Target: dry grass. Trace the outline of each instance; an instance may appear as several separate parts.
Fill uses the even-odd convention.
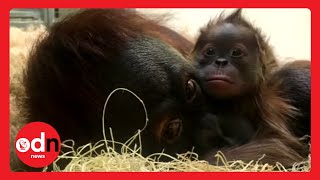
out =
[[[109,171],[116,172],[140,171],[147,172],[163,172],[174,171],[185,172],[189,171],[196,172],[220,171],[224,172],[241,171],[249,172],[268,171],[310,171],[310,160],[295,164],[291,169],[286,169],[279,164],[273,166],[266,164],[261,164],[258,160],[247,163],[240,161],[228,161],[220,152],[215,156],[225,165],[219,166],[209,165],[207,161],[199,160],[197,154],[192,152],[188,152],[184,154],[180,154],[177,158],[161,153],[154,154],[147,157],[142,157],[141,154],[142,147],[139,143],[135,145],[133,149],[129,148],[128,143],[133,143],[134,139],[139,139],[139,132],[131,140],[123,145],[122,153],[120,154],[114,151],[113,147],[116,142],[104,139],[95,144],[88,144],[76,149],[74,147],[74,142],[70,140],[64,142],[62,147],[63,151],[57,160],[53,163],[54,167],[53,171],[84,172],[105,172]],[[10,113],[12,141],[18,131],[24,123],[19,106],[19,102],[24,96],[24,90],[21,84],[21,80],[23,69],[28,57],[28,54],[32,47],[33,42],[41,35],[45,34],[44,27],[38,28],[30,28],[23,30],[16,28],[10,28]],[[59,169],[59,162],[63,159],[72,159],[69,165],[64,169]],[[166,156],[172,160],[168,162],[158,162],[160,156]],[[14,154],[11,154],[11,158],[14,158]]]
[[[13,27],[10,28],[10,111],[11,129],[11,133],[17,133],[17,130],[20,129],[23,123],[23,116],[21,116],[21,110],[17,107],[21,107],[20,104],[21,101],[24,96],[24,89],[22,85],[22,73],[28,58],[28,55],[34,43],[41,35],[45,33],[45,28],[42,26],[38,27],[31,27],[24,29],[17,28]]]
[[[197,154],[192,152],[187,152],[183,154],[179,154],[176,158],[163,153],[156,153],[146,157],[141,156],[141,152],[140,146],[136,145],[134,149],[130,149],[127,145],[123,144],[123,152],[121,153],[115,152],[112,147],[115,142],[102,140],[95,144],[88,144],[77,149],[73,148],[74,143],[72,140],[64,141],[62,148],[67,150],[61,154],[53,164],[53,171],[58,172],[271,172],[275,171],[292,172],[306,172],[310,171],[310,157],[308,161],[297,163],[292,167],[288,169],[285,168],[279,163],[275,165],[261,164],[259,160],[246,163],[239,160],[237,161],[227,161],[223,154],[219,152],[214,156],[225,165],[221,166],[216,166],[208,164],[208,162],[203,160],[199,160]],[[72,160],[65,169],[60,169],[59,162],[64,159]],[[171,159],[169,162],[160,162],[158,158],[165,156]],[[102,147],[106,147],[102,150],[98,151],[96,150]],[[48,171],[45,167],[43,171]],[[138,134],[134,137],[137,138]]]

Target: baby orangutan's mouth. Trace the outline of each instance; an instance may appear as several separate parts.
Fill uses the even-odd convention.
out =
[[[214,75],[210,76],[207,80],[207,83],[224,83],[233,84],[233,82],[229,76],[223,75]]]

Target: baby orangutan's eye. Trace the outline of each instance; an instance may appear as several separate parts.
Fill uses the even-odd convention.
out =
[[[216,48],[211,47],[207,48],[204,52],[204,56],[211,57],[216,55],[216,50],[214,49]]]

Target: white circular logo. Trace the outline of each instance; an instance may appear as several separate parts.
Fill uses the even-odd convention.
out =
[[[26,152],[28,151],[30,147],[30,143],[28,139],[24,138],[21,138],[17,140],[16,143],[16,149],[20,152]]]

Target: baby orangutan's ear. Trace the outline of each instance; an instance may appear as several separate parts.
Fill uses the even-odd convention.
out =
[[[187,82],[186,87],[185,93],[186,95],[186,101],[187,103],[191,103],[194,102],[197,97],[201,96],[201,89],[197,82],[195,80],[191,79]]]

